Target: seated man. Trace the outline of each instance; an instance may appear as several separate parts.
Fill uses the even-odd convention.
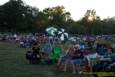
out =
[[[107,72],[115,72],[115,54],[111,54],[110,56],[111,60],[111,64],[110,62],[109,65],[106,69]]]
[[[98,64],[94,64],[92,68],[92,71],[95,72],[101,72],[99,73],[103,72],[101,73],[106,72],[110,72],[111,69],[107,67],[109,67],[111,63],[111,61],[105,60],[107,61],[103,60],[105,61],[101,60],[96,63]],[[95,77],[100,77],[96,74],[92,75]],[[111,72],[112,72],[112,71],[111,70]],[[114,71],[113,70],[113,72],[114,72]]]
[[[107,72],[115,72],[115,62],[114,62],[110,64],[106,69]]]
[[[32,48],[32,52],[30,51],[29,50],[26,54],[26,59],[29,60],[30,63],[35,64],[39,63],[41,59],[40,48],[35,46],[38,44],[36,43],[35,43]]]
[[[40,48],[36,48],[38,49],[33,50],[32,57],[32,63],[35,64],[39,63],[41,59]]]

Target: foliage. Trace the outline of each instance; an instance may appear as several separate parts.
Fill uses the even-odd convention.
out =
[[[19,0],[10,0],[10,1],[1,6],[0,7],[0,15],[1,13],[0,22],[0,26],[1,30],[4,30],[2,31],[6,30],[12,32],[12,31],[14,32],[19,31],[23,31],[21,32],[26,31],[24,32],[28,31],[32,31],[30,30],[35,29],[34,26],[34,20],[36,16],[38,13],[38,9],[31,7],[23,3],[23,1]]]
[[[0,6],[0,32],[33,32],[44,32],[47,27],[52,26],[59,28],[60,27],[65,28],[67,32],[71,33],[72,34],[94,34],[92,35],[99,34],[115,34],[115,17],[109,18],[102,20],[101,20],[99,16],[96,15],[96,11],[94,10],[87,10],[85,14],[80,20],[76,21],[75,21],[71,18],[71,14],[70,12],[66,12],[64,6],[58,6],[50,8],[46,8],[41,11],[38,10],[40,9],[33,7],[32,7],[26,4],[21,0],[9,0],[9,2],[5,3],[6,4]]]

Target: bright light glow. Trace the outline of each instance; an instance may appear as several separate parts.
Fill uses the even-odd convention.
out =
[[[70,12],[73,19],[76,20],[77,20],[84,16],[85,12],[89,9],[92,9],[90,10],[94,9],[96,10],[96,14],[100,16],[103,20],[103,18],[111,17],[115,16],[115,8],[114,10],[115,6],[115,0],[23,0],[24,2],[32,6],[37,7],[41,10],[45,9],[43,8],[53,7],[59,5],[63,5],[65,8],[65,10]],[[1,5],[4,1],[5,2],[9,0],[0,0]]]
[[[89,21],[93,21],[93,19],[90,15],[88,18]]]

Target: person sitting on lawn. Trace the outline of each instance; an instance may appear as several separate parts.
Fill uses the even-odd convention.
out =
[[[115,62],[111,63],[106,69],[106,72],[115,72]]]
[[[106,68],[112,63],[109,61],[101,60],[100,59],[97,63],[92,66],[92,72],[101,72],[99,73],[103,72],[107,72],[107,69],[108,71],[111,70]],[[93,77],[100,77],[96,74],[94,74]]]
[[[40,49],[41,48],[37,47],[37,43],[34,43],[32,47],[32,51],[27,51],[26,55],[26,59],[29,60],[30,63],[35,64],[39,63],[41,59]]]
[[[72,73],[75,74],[76,72],[76,67],[75,66],[76,64],[81,65],[83,62],[84,57],[82,52],[83,51],[79,50],[80,49],[76,47],[74,51],[71,59],[70,62],[72,65]],[[79,71],[79,66],[78,69]]]
[[[77,64],[82,63],[83,58],[83,54],[82,53],[79,49],[80,48],[76,48],[72,47],[67,50],[68,52],[65,54],[67,55],[62,56],[58,62],[58,66],[61,62],[65,64],[64,65],[63,71],[66,72],[67,70],[67,69],[69,62],[72,66],[72,73],[75,74],[76,72],[75,68],[75,64],[79,63]]]
[[[33,50],[32,57],[32,62],[35,63],[35,64],[40,62],[41,57],[40,48],[39,48],[37,43],[34,43],[32,49]]]
[[[63,49],[63,52],[66,52],[62,54],[57,63],[57,65],[60,69],[61,68],[63,64],[64,66],[63,72],[64,71],[66,71],[67,65],[69,60],[71,59],[74,49],[70,47],[70,48]]]
[[[26,59],[30,61],[28,62],[31,63],[32,59],[31,61],[32,57],[32,51],[27,51],[26,54]]]

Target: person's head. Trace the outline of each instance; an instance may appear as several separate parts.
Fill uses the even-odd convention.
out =
[[[76,50],[80,49],[80,45],[78,44],[77,43],[74,47]]]
[[[79,50],[79,47],[74,47],[75,50]]]
[[[107,49],[108,53],[112,53],[112,49],[110,48]]]

